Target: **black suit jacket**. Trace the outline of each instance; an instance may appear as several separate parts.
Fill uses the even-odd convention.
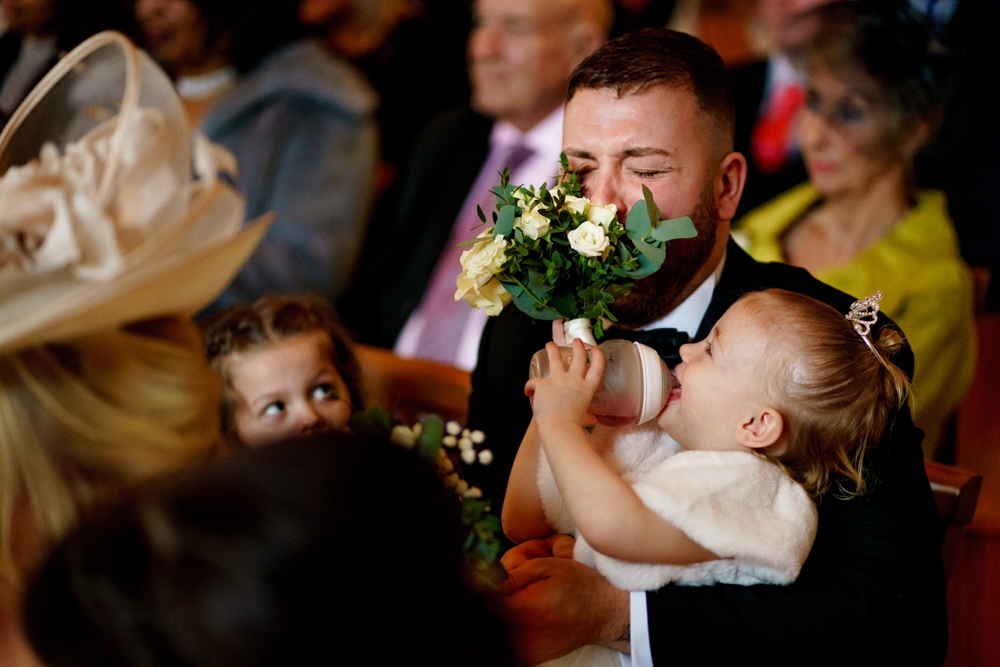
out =
[[[785,191],[809,179],[800,155],[793,158],[783,167],[774,173],[765,173],[754,160],[750,148],[752,132],[764,97],[768,68],[768,61],[759,61],[728,70],[727,74],[736,106],[736,123],[734,141],[734,149],[744,155],[748,162],[747,179],[737,212],[737,219],[752,209],[765,203]]]
[[[347,296],[338,304],[343,320],[358,341],[391,348],[399,332],[420,300],[449,237],[457,216],[487,157],[492,121],[467,109],[459,109],[437,117],[420,133],[409,161],[397,184],[382,199],[372,220],[358,269]]]
[[[820,504],[818,537],[798,580],[787,587],[769,585],[690,587],[671,585],[646,595],[653,661],[660,664],[941,664],[947,643],[943,570],[935,526],[936,516],[920,448],[922,433],[913,426],[908,408],[900,413],[889,436],[874,449],[870,458],[875,480],[865,497],[846,501],[826,497]],[[534,323],[511,306],[489,322],[483,336],[470,405],[470,425],[484,430],[495,458],[488,475],[474,478],[499,511],[513,459],[531,416],[530,405],[523,392],[530,355],[551,338],[549,322]],[[729,306],[745,293],[773,286],[807,294],[846,313],[854,298],[813,279],[805,270],[781,264],[758,264],[730,240],[723,272],[695,338],[702,340]],[[912,354],[898,361],[912,375]],[[879,326],[895,325],[881,315]]]

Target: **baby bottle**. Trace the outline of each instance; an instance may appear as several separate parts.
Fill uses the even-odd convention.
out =
[[[598,345],[605,357],[605,366],[603,376],[588,410],[602,424],[613,427],[626,427],[644,423],[656,417],[664,407],[672,389],[677,386],[676,380],[654,349],[641,344],[619,339],[611,339]],[[532,358],[529,373],[530,378],[549,376],[549,361],[546,349],[535,353]],[[564,364],[568,365],[572,357],[572,347],[560,347]]]

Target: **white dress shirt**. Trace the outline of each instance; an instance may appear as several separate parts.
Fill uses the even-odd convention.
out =
[[[693,337],[697,332],[710,304],[716,286],[720,277],[725,261],[724,256],[713,273],[683,302],[664,318],[642,328],[643,329],[674,328],[680,331],[686,331]],[[622,667],[653,667],[652,661],[645,591],[632,591],[630,595],[630,634],[631,656],[620,654]]]

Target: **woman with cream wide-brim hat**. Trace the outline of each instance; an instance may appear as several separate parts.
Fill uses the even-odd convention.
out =
[[[67,55],[26,99],[0,135],[0,380],[0,623],[8,616],[26,574],[86,508],[124,485],[213,456],[219,450],[218,385],[208,368],[190,316],[211,301],[231,279],[267,229],[267,219],[241,227],[244,203],[230,183],[236,167],[226,152],[191,134],[169,78],[121,34],[102,32]]]

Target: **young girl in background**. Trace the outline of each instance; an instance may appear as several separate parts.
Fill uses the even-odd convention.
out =
[[[229,441],[257,447],[312,433],[345,429],[354,409],[361,407],[359,368],[348,336],[338,322],[333,308],[321,298],[312,296],[302,297],[266,296],[250,304],[231,306],[218,312],[202,323],[206,351],[211,368],[223,379],[222,428]]]
[[[589,368],[582,344],[574,342],[574,356],[565,369],[554,344],[547,345],[552,376],[529,381],[525,392],[533,397],[534,419],[518,453],[504,510],[504,530],[517,542],[558,532],[577,533],[574,557],[598,568],[614,585],[631,590],[652,590],[674,581],[697,585],[716,583],[789,583],[795,579],[811,547],[816,528],[815,502],[830,492],[844,497],[863,493],[865,485],[864,451],[880,439],[895,410],[907,401],[909,378],[888,359],[904,344],[900,333],[885,327],[875,341],[868,330],[876,319],[879,295],[855,303],[848,318],[814,299],[782,290],[769,290],[745,296],[727,311],[705,341],[680,347],[682,362],[674,369],[679,383],[656,421],[680,446],[678,454],[667,455],[626,480],[620,473],[629,453],[616,446],[612,452],[583,429],[596,423],[585,411],[602,376],[604,360],[599,348],[591,348]],[[526,476],[537,476],[538,485],[521,484]],[[554,477],[554,486],[544,484],[548,475]]]

